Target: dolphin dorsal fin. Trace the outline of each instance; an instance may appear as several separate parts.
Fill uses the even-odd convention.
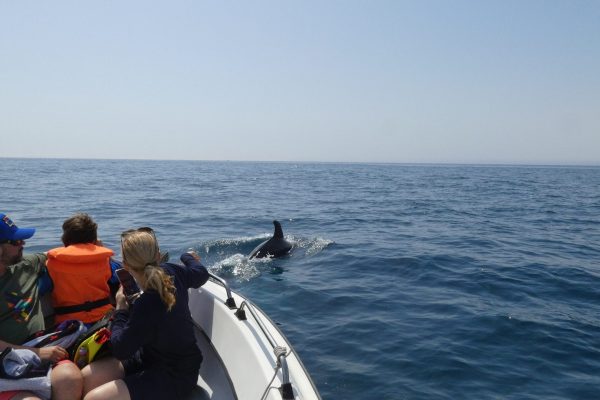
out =
[[[274,227],[274,231],[273,238],[283,239],[283,233],[280,222],[276,220],[273,221]]]

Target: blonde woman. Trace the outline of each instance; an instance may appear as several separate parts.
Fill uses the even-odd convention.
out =
[[[123,266],[135,279],[143,292],[130,306],[121,287],[116,296],[117,303],[112,326],[111,344],[114,358],[101,359],[83,368],[85,400],[130,400],[142,400],[182,398],[189,394],[196,385],[202,355],[196,344],[193,325],[188,304],[188,288],[198,288],[208,280],[208,273],[195,253],[185,253],[181,257],[184,266],[169,263],[159,264],[160,252],[154,232],[147,228],[124,232],[121,237]]]

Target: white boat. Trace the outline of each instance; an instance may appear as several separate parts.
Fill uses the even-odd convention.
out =
[[[211,273],[211,279],[198,289],[191,289],[189,302],[191,313],[197,328],[196,337],[204,357],[198,380],[198,385],[189,400],[207,399],[218,400],[306,400],[321,399],[317,389],[292,346],[272,321],[259,308],[244,297],[231,291],[223,279]]]

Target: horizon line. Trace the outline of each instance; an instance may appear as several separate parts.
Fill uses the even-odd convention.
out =
[[[199,162],[264,163],[299,164],[374,164],[378,165],[433,166],[487,166],[542,167],[600,167],[600,162],[589,162],[573,163],[551,162],[544,163],[528,162],[457,162],[453,161],[425,162],[372,161],[329,161],[307,160],[244,160],[222,159],[178,159],[166,158],[162,159],[148,158],[121,158],[85,157],[37,157],[33,156],[9,157],[0,156],[0,159],[29,160],[84,160],[107,161],[150,161],[183,162]]]

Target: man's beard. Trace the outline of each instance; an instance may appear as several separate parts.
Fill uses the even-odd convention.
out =
[[[2,255],[2,261],[4,265],[8,266],[16,264],[23,260],[23,251],[21,248],[18,253],[15,255],[11,257],[5,254]]]

